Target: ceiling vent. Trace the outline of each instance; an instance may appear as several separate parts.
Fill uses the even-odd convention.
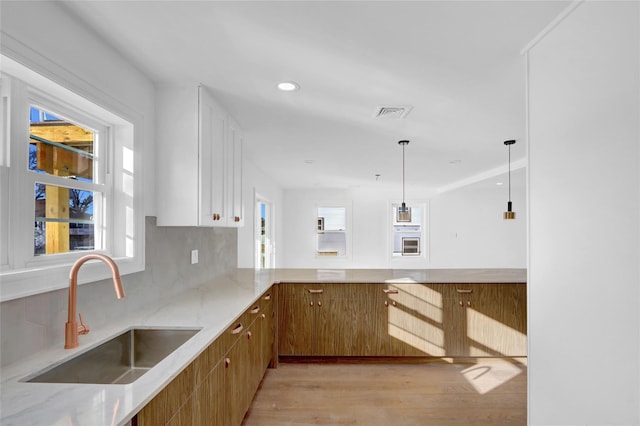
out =
[[[396,106],[382,106],[378,107],[376,111],[374,116],[377,118],[401,119],[406,117],[408,113],[412,110],[411,106],[404,105]]]

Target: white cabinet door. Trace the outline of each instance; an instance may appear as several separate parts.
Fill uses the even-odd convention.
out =
[[[198,200],[198,96],[197,86],[186,86],[158,86],[156,101],[157,99],[156,116],[157,123],[156,132],[156,180],[157,222],[158,226],[197,226],[199,221]]]
[[[228,188],[229,192],[229,200],[230,213],[229,211],[230,226],[243,226],[244,220],[242,183],[242,168],[243,162],[242,157],[243,153],[242,151],[243,139],[241,130],[235,121],[231,117],[228,121],[227,144],[228,151],[227,162],[229,166],[229,184]]]
[[[228,117],[226,113],[215,101],[207,89],[201,86],[199,90],[199,168],[200,172],[199,191],[199,203],[200,221],[199,226],[226,226],[230,223],[227,190],[229,184],[228,173],[227,148],[227,129]]]

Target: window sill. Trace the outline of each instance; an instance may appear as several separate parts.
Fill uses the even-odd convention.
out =
[[[0,287],[0,302],[21,298],[61,289],[68,288],[69,282],[69,272],[73,262],[51,266],[46,266],[7,271],[3,271],[0,275],[2,283]],[[84,264],[78,277],[78,284],[84,284],[111,278],[111,270],[101,262],[91,262]],[[114,258],[122,276],[137,272],[144,271],[144,258]]]

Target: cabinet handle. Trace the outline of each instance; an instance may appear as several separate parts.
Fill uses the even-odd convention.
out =
[[[318,307],[321,307],[322,306],[322,302],[320,301],[318,301]]]
[[[459,306],[463,307],[464,305],[462,300],[459,301]]]
[[[238,324],[231,332],[232,335],[236,335],[243,331],[243,326],[242,324]]]
[[[258,314],[260,310],[260,307],[258,306],[254,307],[250,312],[252,314]]]
[[[384,303],[385,307],[386,307],[390,306],[389,305],[387,300],[386,299]]]
[[[383,289],[383,292],[386,294],[398,294],[398,290],[396,289]]]
[[[264,320],[266,319],[266,315],[265,314],[261,314],[260,317],[263,321]]]
[[[239,216],[235,216],[234,219],[235,222],[240,222],[240,218]]]
[[[471,301],[467,301],[467,306],[471,307],[469,306],[471,306]]]
[[[229,368],[231,363],[231,362],[230,358],[225,358],[225,368]]]
[[[252,336],[252,332],[250,331],[248,331],[247,334],[247,339],[250,340],[251,340]]]
[[[311,294],[322,294],[324,290],[322,289],[308,289],[308,292]]]
[[[217,213],[214,213],[213,216],[213,220],[216,221],[221,219],[221,215]]]
[[[397,305],[396,301],[392,301],[392,306],[394,307],[398,306]]]
[[[267,301],[271,300],[271,293],[270,293],[268,294],[264,297],[264,300]]]
[[[314,306],[314,304],[312,300],[309,305],[312,307]]]
[[[457,293],[462,294],[470,294],[474,291],[471,289],[456,289]]]

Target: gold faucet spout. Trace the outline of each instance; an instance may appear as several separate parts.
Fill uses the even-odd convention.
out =
[[[81,257],[75,262],[71,268],[69,276],[68,320],[65,326],[65,349],[69,349],[78,347],[78,334],[87,334],[89,331],[89,327],[83,323],[81,318],[81,325],[79,325],[76,319],[77,301],[77,278],[80,267],[86,262],[90,260],[100,260],[107,264],[111,269],[115,292],[118,299],[125,297],[125,294],[121,280],[119,270],[114,260],[108,256],[97,253],[92,253]]]

